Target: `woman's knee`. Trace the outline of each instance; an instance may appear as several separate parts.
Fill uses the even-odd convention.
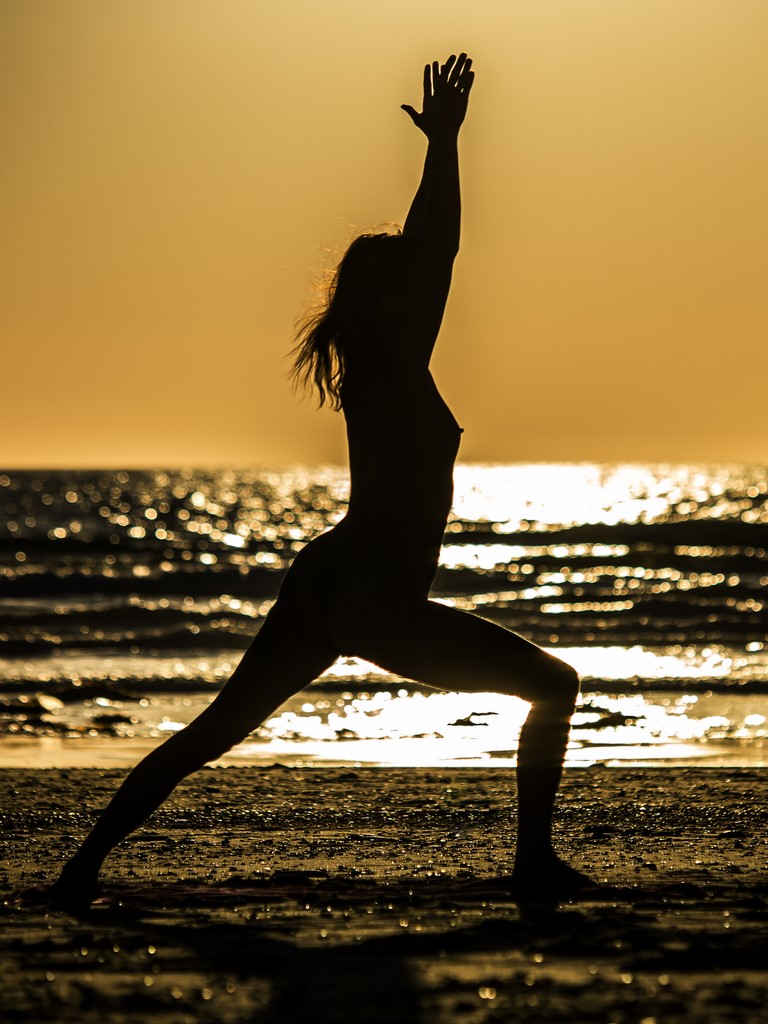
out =
[[[580,677],[573,667],[553,657],[553,663],[550,667],[545,680],[539,700],[549,703],[553,702],[563,707],[567,707],[571,710],[575,707],[580,687]]]
[[[559,708],[568,709],[569,715],[575,706],[580,686],[580,680],[576,671],[569,665],[559,659],[541,652],[544,660],[538,660],[526,668],[522,682],[517,672],[502,692],[521,697],[533,705],[555,705]]]
[[[209,737],[205,746],[205,759],[206,763],[218,760],[239,744],[245,740],[252,730],[240,728],[234,728],[227,730],[218,730]]]
[[[194,768],[218,759],[244,740],[260,724],[245,713],[234,713],[230,710],[226,711],[216,706],[216,701],[196,719],[169,740],[167,746],[174,746],[173,754],[181,761],[188,761]]]

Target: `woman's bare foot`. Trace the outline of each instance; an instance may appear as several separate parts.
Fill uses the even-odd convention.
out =
[[[70,910],[82,910],[87,909],[100,892],[97,872],[79,867],[73,859],[65,865],[56,881],[48,891],[48,898],[53,905]]]
[[[579,892],[596,887],[597,883],[586,874],[577,870],[562,860],[554,852],[546,856],[535,859],[516,860],[512,875],[513,891],[517,898],[534,901],[567,899]]]

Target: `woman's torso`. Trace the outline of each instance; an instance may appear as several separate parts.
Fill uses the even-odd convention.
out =
[[[347,428],[351,485],[348,512],[339,524],[301,552],[294,564],[316,593],[379,594],[386,600],[426,599],[438,564],[440,549],[453,498],[453,470],[462,431],[439,392],[429,370],[430,357],[439,330],[450,283],[452,258],[443,260],[433,257],[412,267],[412,273],[397,291],[388,294],[370,313],[364,326],[347,338],[341,401]]]
[[[453,497],[453,469],[462,432],[426,367],[401,374],[383,374],[348,380],[343,391],[343,408],[347,425],[351,482],[350,501],[344,528],[358,558],[375,560],[376,568],[408,575],[409,567],[422,579],[428,574],[431,583]]]

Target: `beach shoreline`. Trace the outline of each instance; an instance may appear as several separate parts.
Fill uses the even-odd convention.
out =
[[[564,1020],[755,1021],[765,1012],[768,890],[768,769],[582,767],[566,770],[556,819],[560,851],[602,884],[595,892],[552,910],[524,914],[498,879],[509,870],[514,836],[514,772],[508,769],[286,768],[208,768],[186,781],[146,825],[118,849],[104,869],[104,895],[87,914],[74,917],[20,897],[23,890],[48,884],[125,773],[117,770],[0,770],[4,970],[0,998],[8,1020],[213,1022],[218,1021],[430,1021]]]

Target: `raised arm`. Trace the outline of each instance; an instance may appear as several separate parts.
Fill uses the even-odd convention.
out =
[[[411,105],[402,105],[418,128],[427,136],[428,145],[422,178],[404,225],[404,235],[419,238],[431,247],[435,246],[450,257],[454,256],[459,248],[461,210],[457,143],[459,130],[463,122],[474,77],[471,60],[463,52],[457,59],[454,54],[441,66],[436,61],[424,68],[422,112],[417,112]]]

